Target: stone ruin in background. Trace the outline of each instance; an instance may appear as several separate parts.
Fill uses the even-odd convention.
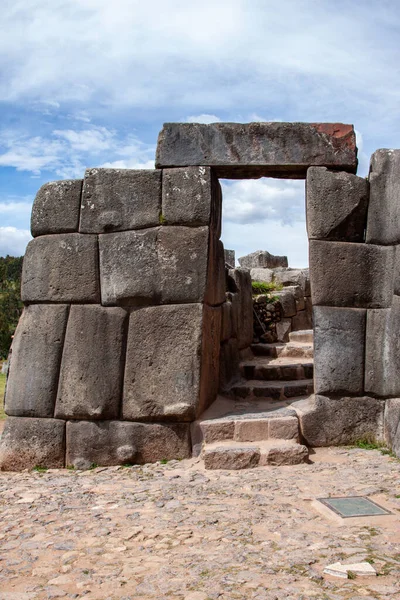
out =
[[[7,420],[0,444],[1,469],[23,469],[39,465],[51,467],[124,464],[192,456],[191,425],[238,376],[239,361],[253,340],[251,272],[243,268],[225,270],[224,249],[220,240],[222,196],[218,178],[306,178],[306,199],[315,353],[315,395],[296,409],[302,441],[311,446],[348,443],[365,435],[384,440],[400,455],[400,275],[398,246],[400,242],[400,150],[378,150],[372,157],[369,179],[355,176],[357,164],[354,129],[351,125],[292,123],[211,124],[166,124],[159,137],[155,170],[88,169],[83,179],[48,183],[39,190],[32,210],[32,240],[28,246],[23,266],[22,299],[26,306],[15,334],[6,393]]]

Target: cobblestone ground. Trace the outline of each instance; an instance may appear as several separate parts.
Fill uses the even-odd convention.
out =
[[[274,599],[279,600],[400,598],[400,518],[389,517],[378,522],[366,517],[357,525],[341,525],[315,510],[312,500],[330,495],[378,495],[400,516],[400,462],[376,451],[336,448],[320,450],[312,457],[313,464],[285,467],[267,467],[238,472],[205,471],[199,461],[172,462],[141,467],[98,468],[88,471],[51,470],[46,472],[0,473],[0,600],[19,600],[52,598],[125,599],[145,598],[195,600],[218,599]],[[349,563],[366,559],[373,564],[380,576],[345,580],[323,575],[323,567],[338,560]]]

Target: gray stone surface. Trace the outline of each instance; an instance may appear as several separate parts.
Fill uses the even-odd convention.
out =
[[[309,285],[309,269],[279,268],[274,271],[274,281],[277,283],[287,287],[299,286],[302,290],[304,295],[305,296],[309,295],[307,288]]]
[[[189,424],[148,424],[113,421],[92,422],[86,421],[67,422],[66,435],[66,465],[89,466],[94,463],[103,466],[134,463],[143,464],[163,460],[182,459],[189,458],[191,454]]]
[[[280,321],[276,323],[276,331],[277,341],[280,342],[288,342],[289,340],[289,333],[291,332],[292,328],[292,320],[287,318],[285,318]]]
[[[200,402],[200,372],[202,356],[203,331],[205,327],[204,319],[213,315],[200,304],[186,304],[143,308],[133,312],[130,317],[122,413],[123,419],[142,421],[170,420],[189,421],[194,419]],[[209,340],[210,347],[215,342],[219,346],[220,332],[218,329],[218,340]]]
[[[124,338],[127,316],[125,309],[115,307],[111,308],[89,305],[73,305],[70,310],[61,365],[60,375],[55,412],[56,418],[73,419],[112,419],[118,417],[121,400],[125,342]]]
[[[222,304],[221,309],[221,342],[227,341],[229,339],[233,336],[232,309],[232,302],[228,300]]]
[[[314,388],[316,394],[341,394],[345,393],[359,395],[363,394],[366,315],[366,309],[359,309],[316,306],[314,310]]]
[[[261,282],[268,283],[272,282],[274,274],[274,271],[271,269],[259,267],[257,268],[251,268],[250,270],[251,280]]]
[[[207,125],[194,123],[165,123],[159,135],[156,157],[156,167],[177,167],[203,165],[214,167],[217,177],[234,178],[256,178],[264,176],[291,178],[305,178],[307,169],[310,165],[327,167],[337,170],[355,172],[357,165],[357,153],[353,126],[344,124],[310,123],[257,122],[244,124],[236,123],[216,123]]]
[[[91,235],[82,235],[78,233],[47,235],[36,238],[28,244],[24,258],[22,275],[21,292],[22,301],[26,303],[41,302],[77,302],[94,303],[100,301],[97,236]]]
[[[384,308],[391,306],[393,291],[393,280],[394,248],[365,244],[338,242],[330,242],[311,240],[309,247],[311,284],[312,288],[312,305],[344,306],[359,308]]]
[[[174,224],[196,226],[211,225],[212,217],[215,203],[219,205],[221,201],[221,190],[219,182],[209,167],[198,166],[163,170],[162,183],[162,214],[166,224]],[[215,228],[220,232],[220,223],[215,223]],[[222,213],[218,208],[219,221]]]
[[[271,447],[261,454],[260,462],[260,466],[271,465],[271,466],[294,465],[300,464],[307,461],[308,457],[308,449],[306,446],[296,443],[290,443],[282,441]]]
[[[379,396],[395,396],[400,395],[400,373],[399,369],[400,359],[400,296],[393,296],[393,303],[391,308],[383,310],[369,310],[367,314],[366,337],[365,378],[365,390]]]
[[[394,273],[393,280],[394,294],[399,295],[400,297],[400,245],[395,246],[394,255]]]
[[[196,407],[196,417],[198,416],[215,401],[218,392],[219,382],[220,355],[221,319],[222,307],[211,307],[203,304],[203,320],[202,335],[201,358],[200,387],[200,393],[199,402]]]
[[[322,167],[310,167],[307,172],[306,188],[307,230],[309,239],[321,239],[350,242],[363,242],[365,233],[369,194],[369,184],[366,179],[345,172],[333,173]]]
[[[218,306],[225,302],[226,284],[226,274],[223,242],[219,241],[210,229],[207,274],[207,281],[206,292],[204,297],[204,301],[211,306]]]
[[[123,169],[93,168],[86,170],[83,186],[79,230],[83,233],[99,233],[137,229],[159,225],[161,209],[161,170],[137,170]]]
[[[31,417],[53,417],[56,397],[60,365],[68,314],[68,305],[29,305],[24,310],[16,330],[12,346],[11,365],[9,372],[5,401],[5,410],[8,415]]]
[[[204,463],[206,469],[217,469],[236,470],[257,467],[260,460],[260,453],[259,449],[254,447],[239,446],[231,447],[221,446],[208,449],[206,448],[203,455]]]
[[[258,268],[273,269],[279,267],[288,267],[288,261],[286,256],[277,256],[273,255],[266,251],[262,250],[259,250],[240,258],[239,259],[240,267],[248,269],[254,269]]]
[[[220,350],[219,363],[220,370],[219,379],[219,390],[222,392],[228,392],[231,386],[239,381],[241,376],[239,367],[240,359],[238,343],[237,339],[231,337],[231,339],[221,344]]]
[[[50,182],[43,185],[39,190],[35,198],[32,209],[31,220],[31,231],[33,238],[40,235],[73,232],[78,232],[79,220],[79,212],[83,180],[79,179],[77,180],[66,180]]]
[[[293,317],[297,313],[296,303],[296,299],[294,293],[290,290],[282,289],[284,290],[274,292],[274,296],[276,296],[282,308],[282,313],[285,318]]]
[[[229,267],[230,268],[235,268],[236,263],[235,258],[235,250],[233,250],[225,249],[224,252],[225,262]]]
[[[400,206],[398,201],[400,193],[400,150],[380,149],[375,152],[371,157],[369,178],[370,184],[370,197],[368,213],[366,236],[366,242],[385,245],[400,243]]]
[[[306,310],[298,311],[296,315],[292,317],[291,324],[292,331],[300,331],[307,330],[312,328],[312,319],[310,313]]]
[[[207,262],[209,235],[209,227],[162,227],[139,231],[131,231],[99,235],[102,305],[129,305],[136,306],[163,303],[191,303],[203,301],[207,290]]]
[[[233,322],[236,327],[236,334],[238,341],[240,351],[247,347],[252,343],[253,337],[253,307],[251,281],[250,273],[245,269],[240,269],[229,270],[229,277],[235,287],[236,292],[232,296]]]
[[[384,429],[384,438],[390,449],[400,458],[400,398],[391,398],[386,401],[385,406]]]
[[[50,468],[62,468],[64,464],[65,442],[65,422],[55,419],[45,418],[8,417],[0,441],[0,470],[20,471],[38,466]]]
[[[360,397],[347,397],[331,398],[320,395],[315,395],[306,400],[296,402],[291,405],[297,412],[299,419],[301,433],[307,445],[313,447],[336,445],[347,445],[364,438],[383,440],[384,401],[366,396]]]

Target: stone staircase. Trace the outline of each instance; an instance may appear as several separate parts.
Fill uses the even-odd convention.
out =
[[[232,386],[228,395],[218,397],[211,407],[192,425],[192,439],[194,455],[203,457],[206,469],[240,469],[268,465],[298,464],[308,459],[308,448],[301,444],[297,414],[291,405],[296,401],[306,398],[313,392],[313,352],[312,331],[292,332],[288,343],[262,344],[253,344],[249,353],[240,364],[241,380]]]

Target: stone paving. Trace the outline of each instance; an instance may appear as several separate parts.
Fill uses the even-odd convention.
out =
[[[0,473],[0,600],[26,600],[54,598],[79,598],[104,600],[145,598],[191,600],[237,599],[272,600],[341,600],[400,599],[400,462],[375,450],[329,448],[317,450],[310,458],[314,463],[283,467],[264,467],[243,471],[205,471],[199,459],[130,467],[95,468],[89,471],[55,470],[44,472]],[[325,516],[314,507],[313,500],[330,495],[367,495],[384,502],[394,513],[391,517],[358,519],[356,524]],[[337,561],[352,563],[369,560],[379,575],[344,580],[323,574],[324,566]]]

